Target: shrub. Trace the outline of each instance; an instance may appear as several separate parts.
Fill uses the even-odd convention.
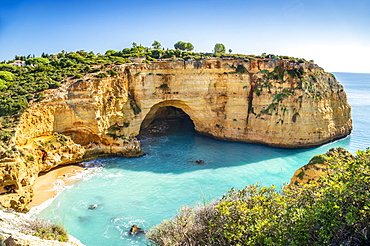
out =
[[[49,63],[50,62],[48,58],[40,57],[36,58],[31,58],[27,60],[26,59],[26,64],[31,65],[29,64],[36,65],[45,65]]]
[[[28,233],[32,233],[33,235],[38,237],[42,239],[51,240],[56,240],[61,242],[65,242],[68,241],[68,236],[67,232],[63,226],[41,219],[36,219],[31,221],[29,222],[31,222],[29,226],[30,226],[29,231]]]
[[[314,158],[313,156],[309,162],[311,164],[323,164],[329,160],[329,157],[325,154],[317,154],[319,155],[315,155]]]
[[[168,84],[161,84],[159,87],[159,89],[168,89],[169,88]]]
[[[102,72],[98,74],[93,77],[100,78],[105,78],[109,76],[105,73],[103,72]]]
[[[0,79],[0,91],[5,90],[8,88],[6,81],[2,79]]]
[[[158,245],[370,245],[370,231],[368,227],[370,223],[370,149],[363,151],[358,151],[355,157],[339,148],[330,150],[326,155],[330,168],[330,172],[315,182],[299,186],[285,186],[280,192],[274,187],[262,187],[258,185],[251,185],[241,190],[231,190],[219,200],[205,206],[193,208],[184,207],[172,221],[165,221],[151,229],[148,237],[151,243]],[[314,159],[322,160],[321,156]]]
[[[12,81],[13,79],[13,75],[14,77],[13,73],[6,71],[0,71],[0,79],[7,81]]]
[[[7,71],[12,72],[16,70],[16,67],[13,66],[8,64],[0,64],[0,71]]]
[[[75,77],[77,79],[79,79],[83,77],[85,75],[81,74],[76,74]]]
[[[209,230],[209,222],[218,214],[215,207],[216,203],[212,203],[208,205],[200,206],[195,208],[191,208],[187,206],[183,206],[173,220],[165,221],[151,229],[148,235],[150,242],[156,245],[208,245],[212,238],[215,234]],[[222,244],[213,244],[216,245],[224,245]]]
[[[118,74],[115,70],[111,69],[107,71],[107,75],[108,74],[111,76],[117,76]]]

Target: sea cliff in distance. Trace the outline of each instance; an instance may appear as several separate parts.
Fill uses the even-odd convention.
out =
[[[11,207],[19,211],[26,211],[33,195],[32,187],[38,174],[57,166],[110,155],[133,157],[142,155],[139,141],[136,137],[152,127],[154,122],[188,115],[198,133],[222,140],[257,143],[286,148],[304,148],[316,146],[349,135],[352,129],[351,111],[343,88],[333,75],[326,72],[314,63],[300,59],[270,55],[262,56],[228,55],[212,57],[202,54],[175,50],[163,51],[147,49],[136,53],[136,47],[122,52],[108,51],[105,56],[80,51],[27,59],[22,66],[0,64],[3,89],[1,99],[4,103],[0,109],[2,116],[0,186],[0,204],[5,207]],[[137,54],[146,54],[142,58]]]

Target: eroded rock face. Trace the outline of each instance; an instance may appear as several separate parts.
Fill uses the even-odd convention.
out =
[[[330,173],[330,162],[336,162],[337,159],[344,160],[351,160],[355,157],[353,155],[343,148],[333,148],[324,154],[320,154],[313,157],[309,162],[309,163],[296,170],[296,171],[292,177],[289,186],[303,185],[310,183],[315,183],[321,177]]]
[[[192,119],[196,131],[218,139],[266,144],[271,146],[289,148],[299,148],[316,146],[348,135],[352,130],[351,111],[342,86],[336,81],[335,77],[314,64],[306,62],[294,62],[289,60],[256,58],[252,60],[234,59],[205,59],[197,61],[161,61],[148,64],[127,64],[105,68],[114,70],[118,75],[105,78],[96,78],[92,75],[87,75],[81,79],[68,81],[60,88],[47,92],[46,99],[39,103],[32,105],[21,117],[15,136],[12,140],[14,152],[3,154],[0,163],[0,204],[6,207],[12,207],[18,210],[27,210],[26,206],[32,198],[32,186],[39,172],[46,171],[56,166],[107,155],[116,155],[132,157],[141,155],[140,143],[135,139],[141,129],[149,126],[165,107],[175,107],[186,113]]]
[[[289,148],[299,148],[316,146],[347,135],[351,132],[352,126],[350,110],[343,87],[338,83],[333,75],[327,73],[312,63],[293,63],[287,60],[277,60],[257,59],[250,61],[231,59],[211,59],[199,61],[144,64],[120,67],[120,71],[124,74],[130,85],[130,92],[141,112],[131,121],[130,129],[135,136],[141,127],[161,108],[167,106],[173,106],[181,109],[190,116],[194,123],[196,131],[219,139],[267,144],[271,146]],[[143,117],[147,117],[143,124]]]
[[[0,245],[11,246],[75,246],[85,246],[80,241],[73,237],[69,235],[67,236],[68,242],[61,242],[53,240],[48,240],[42,239],[33,235],[34,228],[36,223],[35,219],[26,214],[21,214],[10,212],[5,212],[0,209]]]
[[[296,171],[291,179],[290,186],[295,185],[301,185],[306,184],[312,182],[316,182],[322,175],[326,175],[328,173],[329,169],[329,165],[326,163],[309,163],[298,169]]]

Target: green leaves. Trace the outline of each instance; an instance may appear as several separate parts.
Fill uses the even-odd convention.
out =
[[[224,53],[226,52],[226,48],[224,44],[220,43],[216,43],[214,47],[214,53]]]
[[[174,48],[177,49],[184,51],[192,51],[194,48],[193,44],[192,44],[189,42],[178,41],[178,42],[174,44]]]
[[[7,85],[6,81],[2,79],[0,79],[0,91],[6,90],[8,86]]]
[[[45,65],[49,63],[50,62],[48,58],[45,58],[41,57],[39,58],[31,58],[27,60],[26,59],[26,64],[31,65]]]
[[[160,42],[158,41],[154,41],[152,45],[153,49],[160,49],[162,46]]]
[[[309,162],[311,164],[323,164],[329,160],[329,157],[325,154],[320,154],[316,155],[312,158],[311,159]]]
[[[159,245],[169,245],[161,242],[171,242],[171,245],[186,245],[187,242],[191,242],[195,245],[366,245],[370,244],[370,232],[368,228],[370,221],[370,150],[356,152],[358,156],[353,156],[342,148],[333,149],[322,155],[318,155],[311,159],[310,163],[328,163],[330,172],[315,182],[299,186],[283,187],[282,191],[278,191],[275,187],[263,187],[257,184],[248,186],[244,189],[238,190],[233,189],[211,205],[193,209],[187,208],[188,214],[191,214],[191,221],[199,222],[180,226],[177,220],[181,217],[181,221],[188,221],[189,217],[183,213],[168,223],[173,226],[164,228],[162,224],[151,230],[149,239]],[[203,215],[205,209],[212,212],[206,221]],[[171,237],[172,230],[176,231],[176,238]],[[187,232],[192,232],[185,237],[183,235]],[[194,228],[201,227],[200,231]]]
[[[13,73],[6,71],[0,71],[0,79],[7,81],[11,81],[15,78],[14,77]]]

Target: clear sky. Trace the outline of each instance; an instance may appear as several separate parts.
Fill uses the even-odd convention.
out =
[[[104,53],[107,49],[120,50],[131,46],[133,42],[149,47],[156,39],[166,48],[171,48],[179,40],[193,43],[197,52],[212,52],[215,43],[222,43],[234,53],[251,54],[259,55],[263,53],[290,56],[312,60],[329,72],[370,72],[370,0],[230,0],[226,1],[214,0],[189,0],[185,1],[173,0],[143,0],[139,1],[129,0],[0,0],[0,60],[11,60],[16,55],[34,54],[39,57],[43,52],[56,54],[62,50],[69,51],[83,50]]]

